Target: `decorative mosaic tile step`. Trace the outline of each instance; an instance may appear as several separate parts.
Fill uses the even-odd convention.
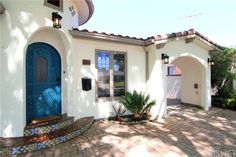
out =
[[[24,136],[32,136],[48,133],[50,133],[60,129],[65,128],[70,125],[74,122],[74,117],[70,117],[64,116],[62,119],[55,121],[45,125],[37,125],[29,126],[24,129]]]
[[[66,128],[53,132],[53,134],[45,134],[38,136],[28,136],[24,137],[8,138],[0,138],[0,154],[7,155],[11,155],[23,153],[40,150],[43,149],[65,142],[82,134],[91,126],[94,120],[94,117],[88,117],[86,118],[78,119],[71,125]]]

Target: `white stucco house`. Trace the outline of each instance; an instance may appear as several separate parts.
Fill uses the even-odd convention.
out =
[[[211,105],[211,94],[210,73],[211,67],[208,62],[210,58],[209,54],[223,50],[219,45],[211,41],[206,37],[192,29],[182,32],[154,36],[144,39],[126,36],[102,33],[94,31],[80,30],[79,26],[87,22],[91,17],[94,11],[92,0],[39,0],[35,1],[25,0],[18,1],[14,0],[0,0],[0,122],[0,137],[12,137],[23,136],[24,129],[28,122],[35,118],[57,114],[66,114],[77,118],[92,116],[96,118],[106,118],[111,116],[112,105],[119,105],[119,96],[124,95],[126,91],[142,91],[151,95],[151,98],[156,100],[156,104],[151,111],[153,118],[162,117],[166,115],[167,98],[179,98],[183,103],[198,105],[207,111]],[[170,70],[169,66],[177,66],[181,71],[181,75],[175,76],[175,69]],[[52,16],[59,17],[53,25]],[[169,62],[164,64],[164,58],[169,56]],[[59,19],[61,25],[56,25]]]

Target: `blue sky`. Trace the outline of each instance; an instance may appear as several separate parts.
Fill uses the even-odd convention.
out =
[[[224,46],[236,47],[236,0],[93,0],[95,10],[91,19],[84,25],[79,27],[82,29],[97,30],[95,31],[126,35],[145,38],[152,35],[163,34],[187,30],[193,28],[210,39]]]

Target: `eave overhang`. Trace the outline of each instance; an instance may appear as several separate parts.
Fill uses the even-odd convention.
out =
[[[75,38],[84,38],[98,40],[102,40],[107,41],[120,43],[127,44],[143,46],[144,45],[144,41],[140,39],[134,39],[121,36],[116,36],[108,35],[104,33],[96,33],[84,31],[70,30],[69,29],[69,33]]]
[[[180,40],[185,40],[186,45],[187,44],[193,42],[199,42],[210,51],[216,50],[217,51],[223,51],[223,47],[211,41],[210,40],[194,30],[190,30],[188,31],[175,33],[163,35],[153,36],[146,39],[119,35],[112,34],[108,34],[103,32],[101,33],[94,31],[93,32],[86,30],[79,30],[76,28],[72,30],[69,30],[69,33],[75,38],[84,38],[97,40],[101,40],[115,42],[127,44],[143,46],[148,46],[154,44],[155,44],[157,48],[163,48],[166,43],[170,41]]]

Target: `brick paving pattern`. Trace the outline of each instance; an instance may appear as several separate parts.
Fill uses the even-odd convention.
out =
[[[96,121],[89,130],[82,135],[68,142],[44,150],[18,155],[19,156],[52,157],[50,156],[61,157],[99,157],[103,156],[108,157],[152,157],[156,156],[165,157],[172,157],[185,156],[198,157],[202,156],[211,157],[219,157],[226,156],[224,157],[236,156],[236,112],[217,108],[212,108],[208,113],[200,109],[183,105],[170,106],[168,110],[169,116],[161,122],[153,121],[155,122],[148,122],[144,124],[128,125],[121,125],[117,123],[106,120]]]

